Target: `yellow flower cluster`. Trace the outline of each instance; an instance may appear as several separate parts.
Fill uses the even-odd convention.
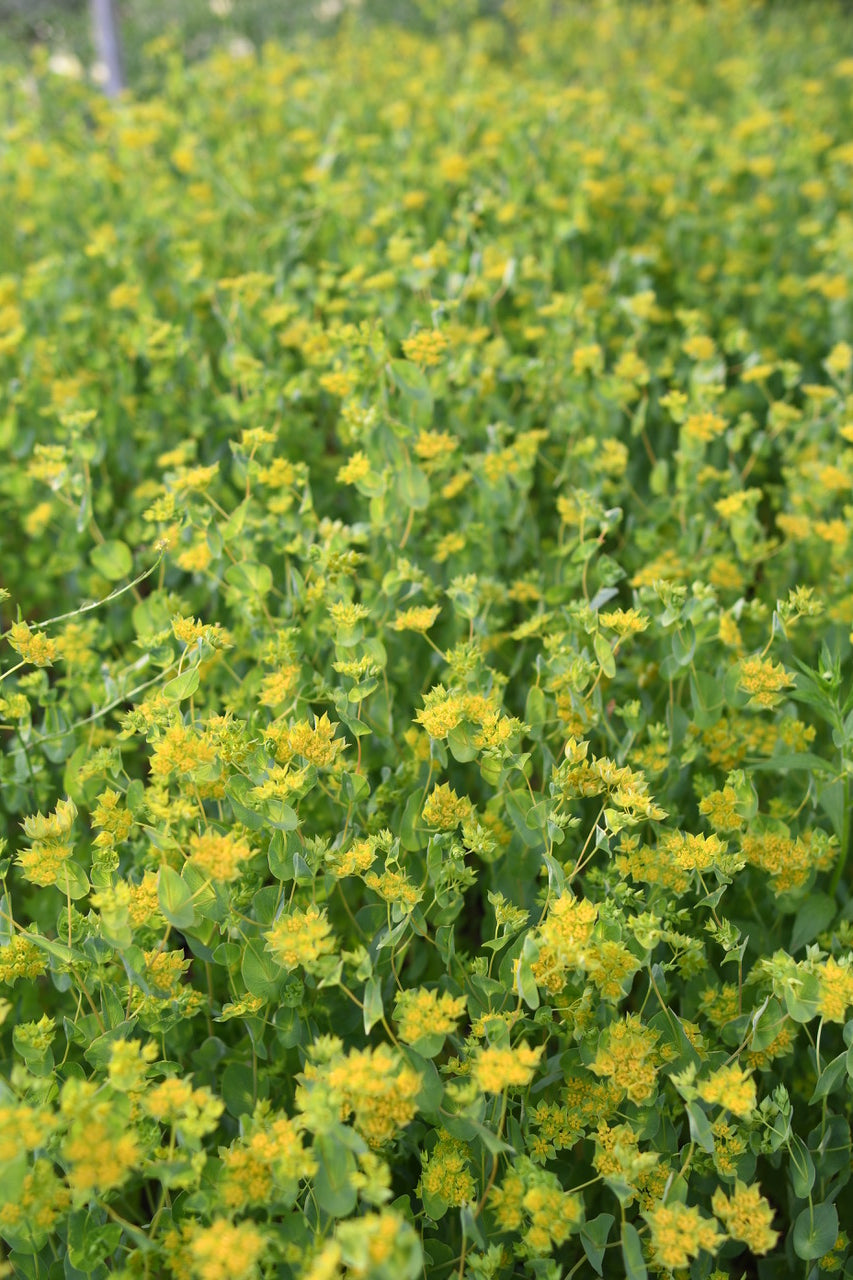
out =
[[[25,1103],[19,1103],[15,1105],[0,1105],[0,1160],[6,1162],[14,1160],[22,1151],[29,1152],[45,1146],[57,1123],[57,1119],[49,1110],[31,1106]]]
[[[524,1227],[523,1242],[525,1254],[530,1257],[541,1257],[550,1252],[553,1246],[563,1244],[582,1219],[582,1202],[576,1194],[565,1191],[556,1176],[539,1168],[528,1158],[522,1157],[506,1175],[500,1186],[494,1189],[491,1195],[491,1205],[502,1231],[512,1232]]]
[[[417,1099],[421,1086],[421,1075],[405,1061],[399,1053],[385,1044],[374,1048],[351,1052],[327,1069],[326,1078],[335,1095],[339,1099],[342,1119],[353,1115],[353,1123],[371,1147],[378,1148],[390,1139],[397,1130],[409,1124],[417,1111]]]
[[[393,625],[394,631],[411,631],[425,633],[433,626],[441,610],[440,606],[413,606],[396,615]]]
[[[195,618],[176,616],[172,621],[172,630],[175,637],[188,648],[203,642],[214,648],[226,648],[231,646],[232,642],[231,636],[219,623],[205,624]]]
[[[127,838],[133,826],[133,816],[123,805],[121,794],[108,787],[99,797],[91,815],[93,823],[102,829],[93,841],[96,847],[110,849]]]
[[[6,1200],[0,1208],[0,1231],[13,1232],[17,1235],[27,1235],[39,1242],[54,1228],[62,1217],[67,1214],[72,1202],[71,1192],[56,1174],[51,1160],[39,1157],[25,1175],[20,1191],[15,1200]]]
[[[741,831],[745,824],[744,819],[738,811],[738,795],[732,786],[726,785],[722,789],[710,792],[699,802],[699,812],[705,816],[715,831],[726,834]]]
[[[751,695],[749,705],[764,709],[776,706],[780,700],[781,693],[794,685],[794,678],[786,672],[782,664],[776,664],[759,656],[741,659],[738,687]]]
[[[670,1205],[661,1204],[644,1214],[650,1229],[652,1251],[656,1262],[669,1272],[689,1267],[691,1259],[698,1257],[701,1252],[716,1253],[724,1238],[713,1220],[703,1217],[698,1208],[676,1202]]]
[[[833,864],[837,855],[837,850],[833,839],[820,830],[809,830],[795,837],[788,835],[784,829],[759,832],[748,832],[741,837],[741,852],[747,863],[768,873],[775,893],[781,894],[804,885],[814,870],[825,870]]]
[[[244,838],[239,837],[232,832],[220,833],[211,828],[199,833],[191,833],[189,840],[189,859],[207,878],[220,883],[230,883],[239,877],[243,865],[252,855],[253,851]]]
[[[347,744],[344,739],[335,737],[337,726],[324,712],[320,717],[316,717],[313,726],[307,719],[291,725],[275,722],[266,729],[265,737],[275,751],[276,760],[280,763],[286,763],[295,756],[300,756],[320,769],[333,767],[341,752],[346,750]]]
[[[63,800],[57,804],[52,814],[45,816],[37,814],[24,820],[23,827],[25,834],[32,842],[29,848],[21,851],[17,860],[26,879],[39,886],[46,887],[62,880],[62,868],[72,854],[71,831],[78,812],[73,800]]]
[[[359,450],[352,454],[347,463],[340,467],[336,476],[337,482],[353,485],[364,479],[370,472],[371,468],[370,460],[363,451]]]
[[[21,978],[33,980],[44,974],[48,966],[48,958],[46,950],[40,947],[28,937],[27,932],[15,935],[0,947],[0,982],[12,986]]]
[[[479,1088],[485,1092],[502,1093],[505,1089],[525,1087],[531,1083],[542,1056],[543,1046],[533,1047],[522,1041],[510,1049],[492,1045],[480,1049],[472,1066],[472,1072]]]
[[[252,1120],[251,1131],[235,1141],[223,1154],[224,1179],[222,1186],[222,1198],[227,1208],[241,1210],[250,1205],[263,1205],[269,1201],[274,1185],[293,1186],[316,1173],[317,1164],[313,1154],[304,1148],[299,1123],[284,1114],[273,1115],[261,1108]]]
[[[738,1180],[730,1196],[721,1187],[716,1190],[712,1199],[713,1211],[722,1222],[731,1237],[746,1244],[753,1253],[759,1255],[768,1253],[775,1246],[779,1233],[772,1229],[773,1210],[761,1194],[758,1186],[748,1187]]]
[[[604,611],[599,615],[601,623],[605,626],[616,631],[620,638],[641,633],[647,629],[651,620],[648,616],[635,609],[620,609],[612,611]]]
[[[216,756],[214,745],[190,727],[182,723],[175,723],[168,728],[154,745],[150,763],[151,773],[155,778],[166,779],[172,774],[189,775],[211,763]]]
[[[375,843],[369,836],[355,840],[346,850],[331,850],[326,854],[327,865],[331,871],[337,878],[342,879],[348,876],[359,875],[369,870],[376,858]]]
[[[722,1106],[734,1115],[744,1119],[750,1116],[756,1107],[756,1088],[749,1071],[744,1071],[737,1063],[720,1067],[705,1080],[698,1083],[697,1088],[700,1097],[709,1104]]]
[[[402,346],[406,357],[416,364],[427,367],[438,365],[444,352],[448,346],[448,341],[444,334],[437,330],[424,330],[419,331],[411,337],[403,340]]]
[[[412,911],[422,899],[424,893],[410,878],[405,872],[388,868],[383,873],[370,872],[364,876],[364,883],[382,898],[385,902],[406,912]]]
[[[266,1248],[263,1232],[251,1220],[234,1224],[226,1217],[216,1217],[206,1226],[197,1221],[183,1222],[179,1228],[172,1228],[165,1234],[164,1241],[171,1271],[177,1280],[254,1280],[258,1273],[257,1266]]]
[[[448,992],[440,992],[427,988],[407,988],[397,995],[394,1015],[400,1038],[404,1043],[413,1044],[427,1036],[452,1034],[465,1012],[467,1001],[466,995],[453,996]]]
[[[456,1207],[469,1203],[474,1199],[476,1192],[475,1183],[469,1168],[469,1152],[465,1143],[440,1129],[438,1141],[430,1154],[422,1156],[422,1171],[418,1194],[440,1199],[449,1206]]]
[[[450,831],[469,818],[472,810],[471,801],[466,797],[459,797],[449,784],[442,783],[435,786],[427,799],[423,809],[423,819],[427,826],[442,831]]]
[[[264,935],[268,949],[286,972],[302,967],[309,973],[316,973],[323,957],[335,952],[336,942],[325,910],[313,904],[304,909],[294,908],[282,915]]]
[[[819,998],[819,1007],[821,1015],[828,1022],[844,1023],[846,1019],[846,1011],[853,1002],[853,963],[848,955],[839,963],[831,957],[824,961],[818,970]]]
[[[610,1025],[590,1067],[595,1074],[611,1081],[633,1102],[639,1105],[650,1101],[655,1091],[658,1065],[660,1060],[655,1048],[660,1033],[643,1025],[636,1015],[628,1015],[625,1020]]]
[[[39,667],[50,666],[59,653],[59,641],[46,637],[42,632],[32,631],[26,622],[17,622],[11,627],[7,637],[10,645],[21,657],[24,661]]]
[[[99,1102],[89,1102],[74,1121],[61,1146],[62,1157],[67,1164],[67,1181],[77,1203],[84,1203],[94,1196],[116,1189],[124,1183],[141,1160],[142,1152],[137,1135],[130,1128],[121,1129],[122,1119],[111,1114],[111,1104],[105,1099]]]
[[[568,971],[583,965],[586,952],[598,914],[598,908],[587,899],[578,899],[570,892],[565,892],[551,902],[547,917],[539,929],[540,951],[531,966],[536,983],[551,992],[559,992],[564,985]]]
[[[424,696],[424,707],[416,713],[415,719],[427,732],[431,738],[442,739],[464,722],[478,726],[479,730],[473,738],[478,749],[498,747],[510,740],[520,729],[519,721],[501,714],[493,699],[480,694],[454,692],[438,684]]]

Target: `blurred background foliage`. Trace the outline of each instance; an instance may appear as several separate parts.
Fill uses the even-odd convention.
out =
[[[126,74],[130,85],[138,84],[144,68],[146,44],[167,32],[179,32],[185,58],[192,61],[207,55],[214,47],[238,39],[249,40],[258,47],[268,40],[284,41],[306,34],[332,32],[347,19],[367,24],[394,22],[426,31],[457,30],[478,17],[493,16],[502,10],[501,0],[355,0],[116,0],[115,6],[120,26]],[[35,46],[76,55],[87,68],[94,59],[89,0],[0,0],[0,59],[27,58]]]
[[[476,18],[500,16],[504,0],[114,0],[121,36],[125,74],[130,87],[144,87],[147,44],[165,34],[177,35],[185,58],[190,62],[206,56],[215,47],[246,39],[259,48],[266,41],[286,41],[318,34],[332,34],[343,22],[354,21],[365,26],[391,22],[432,34],[463,30]],[[74,55],[88,69],[94,60],[89,0],[0,0],[0,61],[26,61],[37,50]],[[606,7],[610,0],[525,0],[525,9],[555,15],[568,8],[591,9]],[[766,10],[786,9],[807,29],[813,0],[765,0]],[[673,0],[634,0],[638,4],[671,4]],[[853,0],[838,0],[839,6],[853,12]]]

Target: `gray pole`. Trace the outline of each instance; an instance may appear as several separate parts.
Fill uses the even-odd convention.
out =
[[[106,68],[107,74],[104,90],[108,97],[114,97],[124,88],[117,20],[113,0],[91,0],[92,21],[97,55]]]

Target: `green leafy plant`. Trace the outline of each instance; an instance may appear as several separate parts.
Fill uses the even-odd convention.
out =
[[[796,12],[720,2],[709,5],[516,5],[440,39],[340,17],[327,41],[222,51],[190,68],[167,35],[146,50],[147,95],[109,103],[36,61],[31,77],[6,68],[0,180],[0,509],[3,545],[0,797],[0,1231],[14,1276],[329,1279],[781,1276],[850,1275],[853,952],[850,867],[853,409],[848,192],[853,150],[846,26],[836,9],[815,7],[807,41]]]

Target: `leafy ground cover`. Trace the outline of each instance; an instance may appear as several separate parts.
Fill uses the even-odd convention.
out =
[[[526,1],[443,40],[345,22],[328,41],[222,53],[190,69],[166,36],[146,50],[159,93],[109,104],[74,80],[4,69],[0,191],[0,514],[3,583],[0,1177],[0,1230],[15,1277],[433,1279],[850,1276],[853,921],[851,898],[853,349],[848,345],[853,277],[851,34],[835,7],[769,11],[746,4],[542,6]]]

